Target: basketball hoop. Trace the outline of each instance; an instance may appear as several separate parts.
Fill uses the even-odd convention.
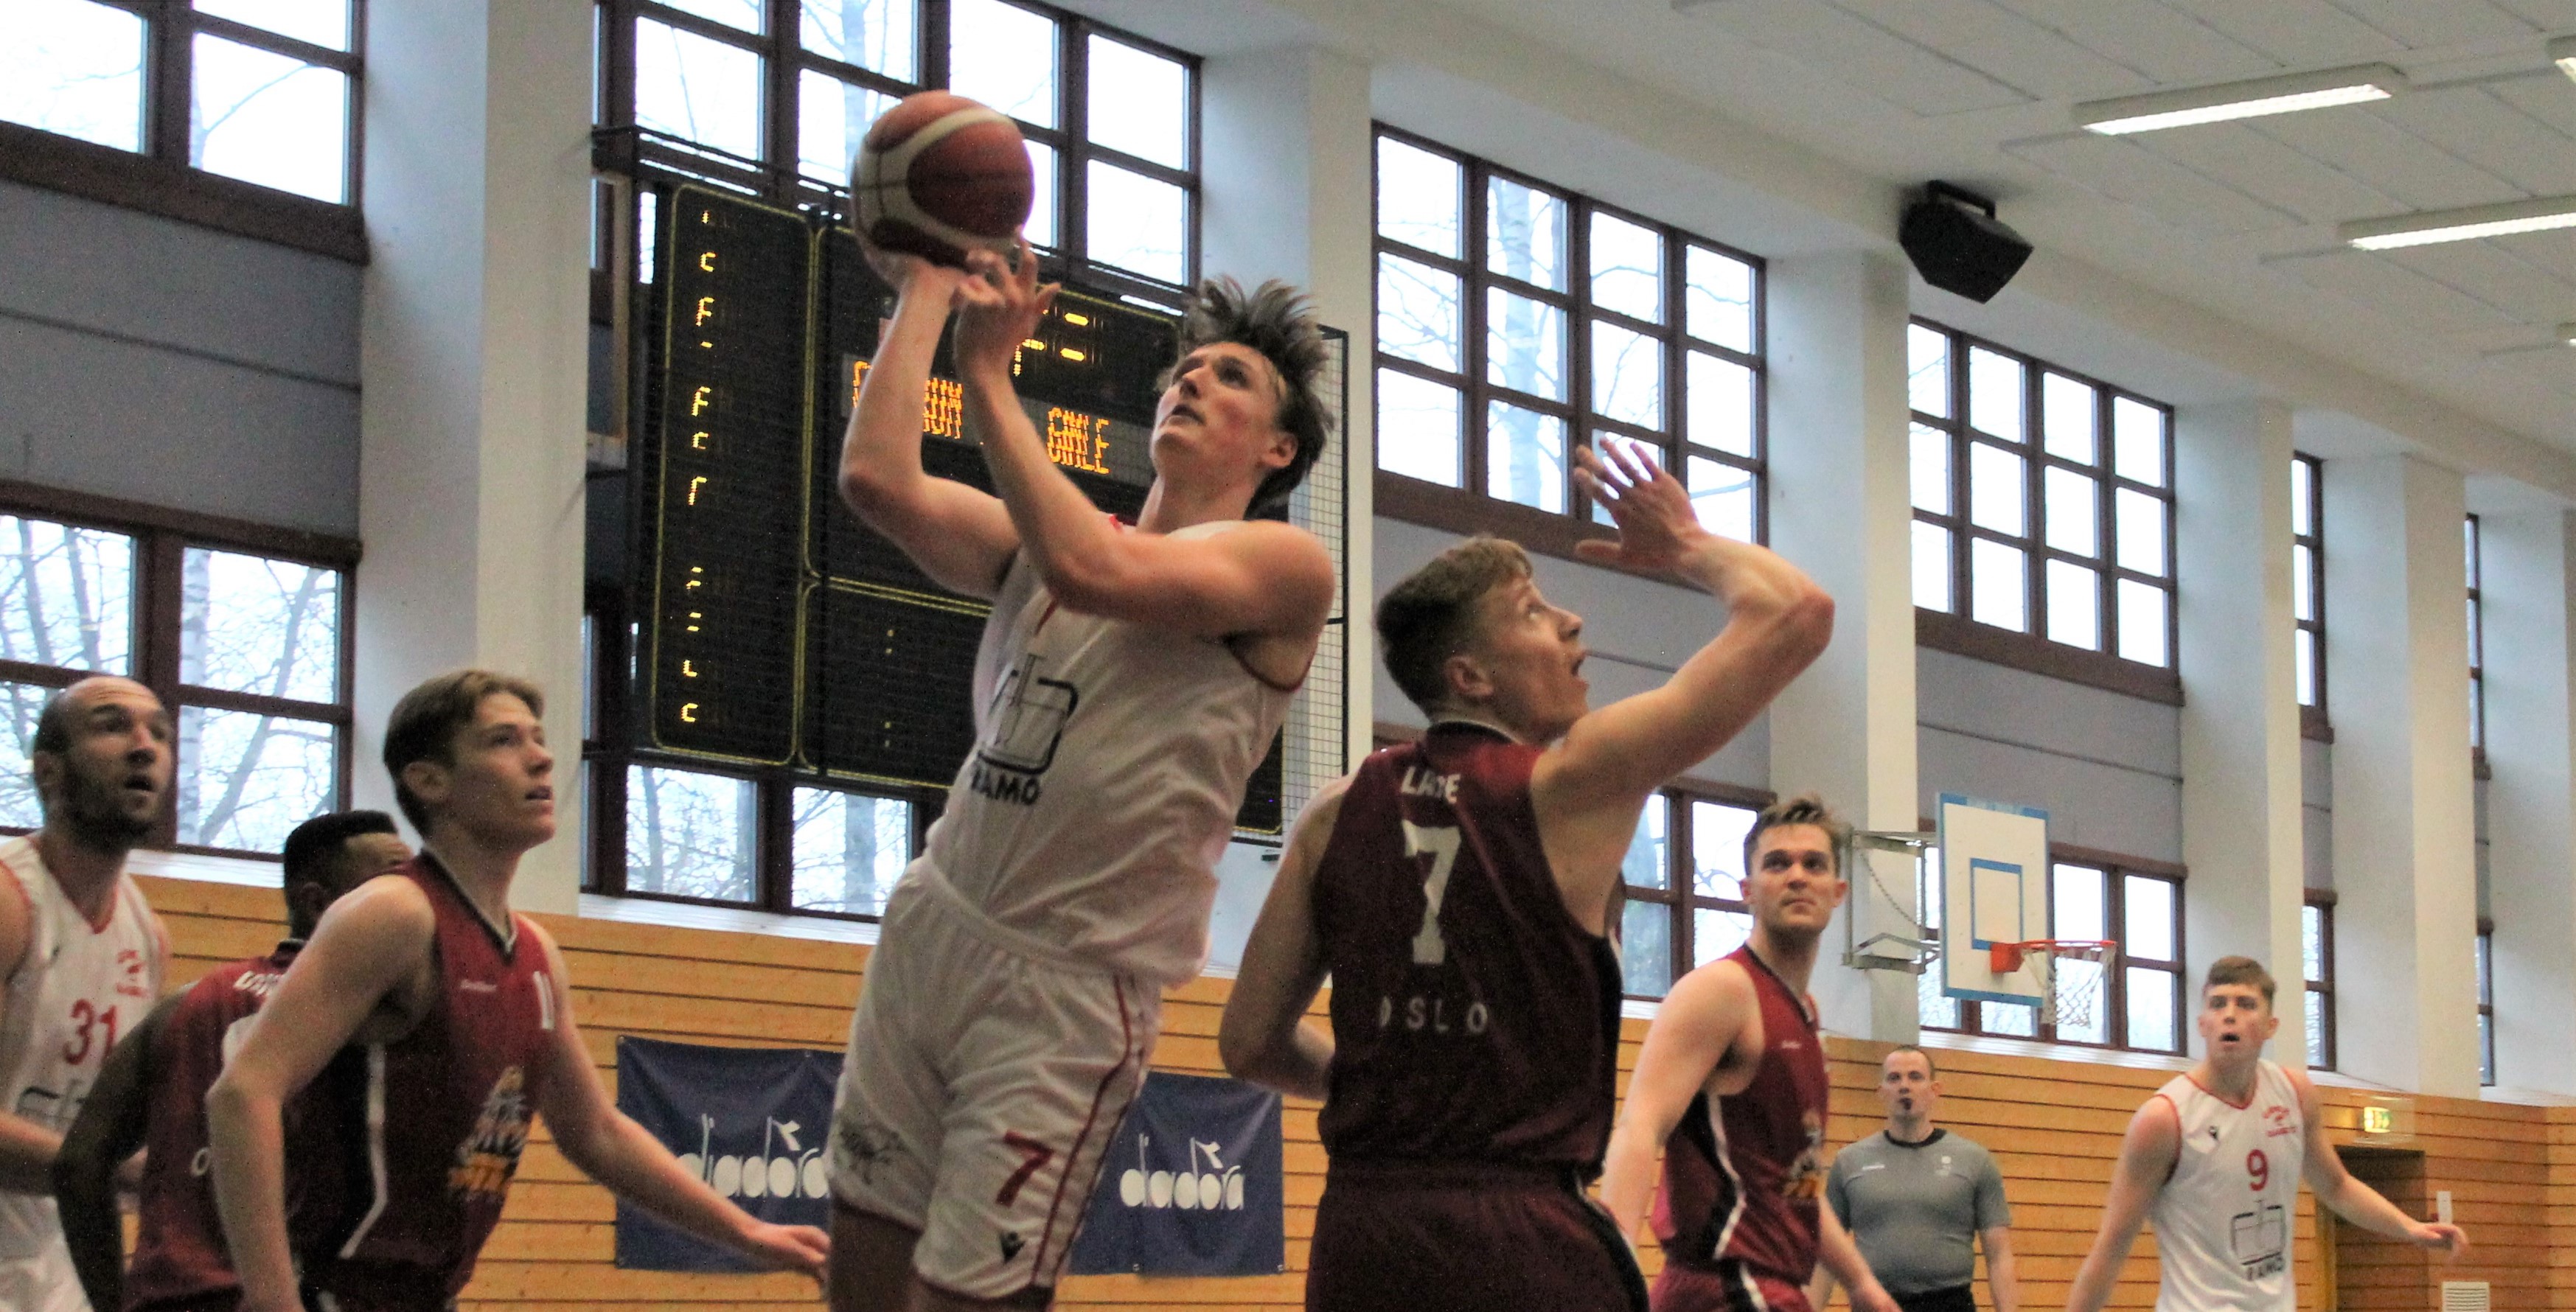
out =
[[[1995,942],[1990,947],[1990,967],[1995,974],[2010,974],[2029,965],[2036,974],[2044,998],[2036,1009],[2039,1024],[2057,1028],[2094,1029],[2103,982],[2116,967],[2120,945],[2110,940],[2034,940],[2018,942]],[[2102,969],[2080,973],[2061,988],[2057,979],[2059,961],[2078,960],[2097,963]]]

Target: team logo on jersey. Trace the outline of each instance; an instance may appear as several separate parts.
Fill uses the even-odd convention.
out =
[[[114,989],[119,995],[147,999],[155,996],[149,977],[150,958],[138,948],[119,949],[116,961],[119,973]]]
[[[1802,1125],[1807,1141],[1805,1147],[1784,1173],[1782,1191],[1784,1197],[1811,1201],[1820,1199],[1824,1193],[1825,1171],[1823,1159],[1825,1136],[1823,1119],[1816,1111],[1808,1110],[1802,1113]]]
[[[505,1194],[523,1152],[530,1127],[531,1112],[522,1069],[513,1064],[495,1081],[470,1137],[458,1147],[457,1164],[450,1172],[451,1191],[498,1201]]]
[[[968,784],[973,791],[992,800],[1034,807],[1042,792],[1041,776],[1049,769],[1068,721],[1079,702],[1079,690],[1067,681],[1042,677],[1043,657],[1029,653],[1005,674],[988,709],[988,728],[972,763]]]
[[[894,1158],[901,1150],[900,1140],[888,1129],[869,1120],[855,1109],[845,1108],[840,1115],[834,1134],[834,1143],[841,1168],[854,1171],[863,1183],[872,1183],[876,1164]]]

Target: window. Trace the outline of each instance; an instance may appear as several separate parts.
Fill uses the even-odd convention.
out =
[[[627,693],[633,636],[611,597],[595,594],[584,626],[585,664],[583,765],[590,828],[584,888],[606,894],[736,906],[773,912],[876,919],[940,806],[938,790],[871,791],[820,786],[782,771],[756,767],[733,773],[696,758],[659,758],[629,742]]]
[[[146,509],[69,498],[65,507],[0,509],[0,699],[5,699],[9,732],[0,738],[0,827],[22,832],[42,823],[41,807],[28,772],[36,716],[50,692],[94,672],[132,677],[152,688],[172,713],[177,733],[173,815],[149,841],[197,850],[275,854],[297,823],[341,805],[347,790],[349,596],[345,581],[355,548],[306,535],[158,516]]]
[[[0,119],[338,206],[356,202],[362,6],[355,0],[197,0],[193,6],[153,0],[16,0],[11,7],[8,41],[0,47]]]
[[[1759,813],[1753,808],[1675,788],[1649,798],[1623,864],[1625,903],[1621,918],[1621,954],[1626,975],[1625,992],[1632,997],[1661,998],[1680,974],[1733,952],[1749,937],[1752,921],[1744,893],[1744,841]]]
[[[1055,267],[1090,283],[1170,303],[1197,276],[1197,59],[1051,8],[985,0],[604,0],[600,120],[609,129],[631,128],[636,160],[757,192],[779,203],[827,205],[846,183],[852,158],[873,119],[905,95],[936,86],[982,101],[1012,116],[1028,141],[1038,192],[1025,233]]]
[[[2324,591],[2322,462],[2314,457],[2295,453],[2291,465],[2293,553],[2294,656],[2296,693],[2304,727],[2313,730],[2326,724],[2327,692],[2324,637]]]
[[[2469,719],[2470,741],[2477,764],[2484,767],[2486,756],[2484,729],[2481,535],[2479,516],[2468,515],[2464,524],[2464,544],[2466,587],[2466,631],[2469,672]]]
[[[1703,525],[1740,540],[1759,541],[1764,531],[1760,264],[1750,256],[1382,127],[1376,136],[1377,463],[1381,471],[1544,512],[1609,521],[1572,483],[1571,448],[1607,437],[1634,439],[1688,488]]]
[[[2306,1049],[2308,1066],[2314,1069],[2334,1069],[2336,1064],[2335,1043],[2333,901],[2331,893],[2321,890],[2308,890],[2302,909],[2302,975],[2306,997]]]
[[[1914,599],[1919,608],[2147,667],[2170,670],[2175,662],[2171,408],[1934,324],[1918,321],[1909,328]]]
[[[2181,1052],[2185,1015],[2182,1008],[2182,888],[2178,875],[2144,873],[2107,862],[2058,860],[2051,868],[2051,935],[2062,940],[2110,940],[2122,945],[2116,975],[2100,980],[2101,964],[2071,960],[2059,964],[2061,987],[2098,982],[2098,999],[2083,1023],[2038,1024],[2036,1008],[1951,998],[1942,993],[1937,964],[1922,975],[1918,992],[1920,1024],[1926,1028],[2162,1053]],[[1931,938],[1940,939],[1938,901],[1925,909]]]
[[[2482,1087],[2496,1084],[2496,1069],[2494,1035],[2494,1002],[2492,968],[2493,924],[2481,916],[2475,941],[2474,957],[2477,1004],[2480,1075]]]

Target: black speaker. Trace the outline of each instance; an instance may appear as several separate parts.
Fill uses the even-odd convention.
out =
[[[1929,182],[1923,197],[1905,209],[1899,231],[1900,245],[1927,283],[1981,303],[1988,302],[2013,278],[2032,252],[2031,244],[1995,217],[1995,202],[1944,182]]]

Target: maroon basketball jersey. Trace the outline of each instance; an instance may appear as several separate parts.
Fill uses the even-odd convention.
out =
[[[1613,1117],[1620,975],[1611,946],[1569,916],[1542,847],[1529,787],[1538,751],[1485,726],[1453,722],[1433,726],[1419,743],[1386,748],[1367,757],[1346,794],[1315,880],[1313,915],[1332,982],[1331,1013],[1336,1049],[1318,1132],[1333,1161],[1474,1161],[1598,1170]]]
[[[217,966],[190,988],[160,1025],[148,1063],[154,1083],[149,1092],[137,1244],[125,1277],[126,1308],[139,1309],[187,1301],[239,1287],[223,1239],[211,1181],[204,1097],[222,1069],[240,1024],[255,1013],[278,984],[302,944],[289,939],[271,955]],[[284,1178],[290,1215],[314,1205],[334,1181],[329,1173],[304,1168],[306,1148],[331,1132],[315,1122],[308,1100],[296,1099],[285,1108],[284,1139],[290,1161]]]
[[[339,1077],[328,1091],[341,1132],[341,1167],[355,1182],[341,1206],[309,1209],[291,1218],[293,1245],[308,1286],[364,1307],[439,1307],[469,1281],[480,1249],[497,1221],[546,1079],[555,1023],[553,985],[533,926],[514,914],[506,931],[485,920],[431,853],[396,868],[423,888],[434,910],[438,989],[427,1015],[405,1037],[334,1066]]]
[[[1803,1002],[1747,945],[1729,955],[1752,978],[1766,1040],[1760,1060],[1745,1091],[1718,1099],[1714,1119],[1705,1093],[1693,1099],[1664,1154],[1663,1185],[1654,1210],[1654,1230],[1669,1260],[1705,1267],[1729,1259],[1793,1285],[1806,1282],[1815,1264],[1829,1086],[1826,1060],[1817,1028]]]

